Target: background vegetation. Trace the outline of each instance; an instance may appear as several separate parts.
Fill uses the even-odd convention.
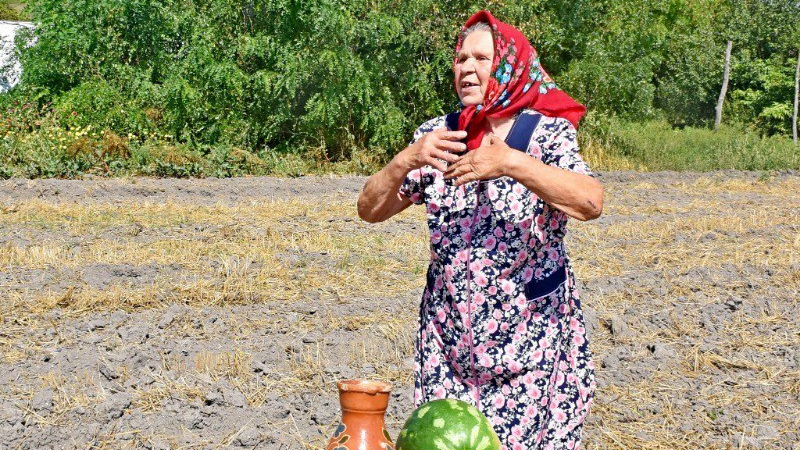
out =
[[[24,13],[24,5],[16,1],[0,0],[0,20],[17,21],[25,20],[29,17]]]
[[[370,172],[405,146],[414,128],[429,118],[456,109],[457,101],[452,88],[451,55],[458,29],[470,14],[483,7],[524,31],[561,87],[590,108],[581,132],[585,153],[598,169],[764,169],[800,167],[800,157],[790,138],[795,64],[800,41],[800,5],[788,0],[686,0],[613,2],[608,0],[492,1],[414,0],[404,2],[323,0],[312,2],[289,0],[33,0],[23,12],[36,22],[36,46],[23,45],[34,36],[21,32],[17,45],[24,71],[21,85],[0,98],[0,176],[69,177],[89,172],[109,174],[138,173],[168,176],[235,175],[249,173]],[[722,81],[725,42],[734,40],[730,87],[719,134],[709,130]]]

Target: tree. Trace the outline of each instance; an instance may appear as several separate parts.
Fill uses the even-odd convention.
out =
[[[800,97],[800,49],[798,49],[797,66],[796,65],[795,82],[794,102],[793,119],[793,141],[796,146],[798,142],[798,130],[797,126],[798,120],[798,104]]]
[[[714,126],[714,131],[717,131],[721,121],[722,115],[722,110],[726,93],[728,88],[729,75],[730,69],[730,60],[733,41],[728,40],[726,48],[723,81],[721,90],[716,109],[716,116]]]
[[[795,85],[793,101],[794,104],[792,122],[792,127],[793,141],[796,146],[798,143],[798,112],[800,100],[800,22],[796,21],[791,31],[786,38],[788,47],[795,49],[797,54],[797,62],[795,72]]]
[[[744,30],[748,28],[748,22],[751,18],[752,11],[748,11],[754,0],[731,0],[721,2],[719,16],[721,20],[716,23],[720,36],[726,41],[725,64],[723,74],[723,80],[719,98],[717,103],[714,130],[717,130],[721,121],[722,111],[730,77],[730,66],[731,52],[734,41],[745,43],[747,39],[740,30]]]

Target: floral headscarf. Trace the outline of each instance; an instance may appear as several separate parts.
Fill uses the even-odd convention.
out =
[[[486,22],[491,26],[495,50],[491,77],[484,97],[483,104],[466,106],[462,109],[459,119],[459,130],[467,130],[467,148],[471,150],[480,146],[488,123],[487,117],[495,118],[510,117],[523,108],[530,107],[547,116],[566,118],[577,128],[580,120],[586,113],[586,108],[559,89],[541,65],[538,55],[525,36],[516,28],[498,20],[488,11],[482,10],[470,17],[462,28],[462,32],[477,22]],[[460,36],[456,48],[455,65],[464,39]]]

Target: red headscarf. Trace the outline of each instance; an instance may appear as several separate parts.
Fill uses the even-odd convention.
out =
[[[511,117],[523,108],[530,107],[547,116],[566,118],[577,128],[579,120],[586,114],[586,108],[558,88],[541,65],[536,51],[522,33],[514,27],[498,20],[485,10],[481,10],[470,17],[462,28],[462,32],[477,22],[487,22],[492,29],[494,45],[494,57],[491,74],[482,105],[471,105],[463,108],[459,118],[459,130],[467,130],[467,148],[471,150],[480,146],[488,123],[487,117],[496,118]],[[456,48],[455,65],[464,39],[460,36]]]

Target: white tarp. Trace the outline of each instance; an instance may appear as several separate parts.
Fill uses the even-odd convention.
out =
[[[4,93],[19,82],[22,70],[20,64],[16,59],[14,52],[14,37],[17,31],[24,27],[32,28],[33,24],[29,22],[22,22],[0,21],[0,93]]]

